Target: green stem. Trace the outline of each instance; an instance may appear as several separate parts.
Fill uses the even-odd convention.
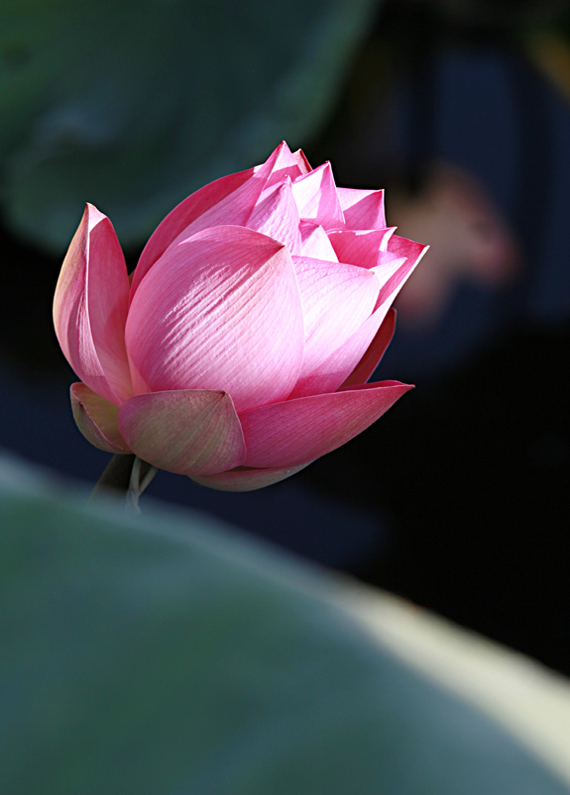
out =
[[[157,471],[155,467],[132,454],[115,454],[100,477],[91,495],[91,499],[98,497],[106,493],[124,494],[126,509],[136,513],[140,513],[139,502],[139,497],[150,483]]]

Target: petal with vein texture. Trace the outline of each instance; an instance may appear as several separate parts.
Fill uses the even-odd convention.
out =
[[[301,238],[301,256],[333,262],[339,261],[329,237],[322,226],[313,221],[301,220],[299,227]]]
[[[373,340],[360,361],[350,375],[342,385],[341,390],[347,387],[366,383],[377,367],[380,362],[394,335],[396,319],[396,310],[391,308],[388,312]]]
[[[392,228],[382,230],[334,230],[329,233],[329,238],[339,260],[343,262],[347,262],[365,268],[371,268],[377,266],[380,252],[384,251],[393,232]]]
[[[318,369],[305,379],[302,385],[296,385],[293,396],[297,396],[297,389],[302,390],[303,394],[313,394],[335,392],[348,378],[363,357],[372,343],[400,289],[428,248],[405,240],[401,246],[397,246],[395,252],[380,252],[381,265],[371,268],[372,272],[379,273],[382,280],[387,280],[381,288],[373,312],[352,335],[329,354],[319,365]],[[401,252],[409,251],[411,255],[409,259],[396,256]]]
[[[197,477],[193,475],[192,480],[202,485],[217,490],[237,492],[253,491],[273,484],[290,477],[306,467],[309,463],[287,468],[272,468],[260,469],[241,467],[214,475]]]
[[[375,309],[382,307],[384,308],[384,314],[392,303],[403,285],[411,273],[414,267],[413,261],[409,261],[404,257],[399,258],[390,252],[379,252],[379,264],[371,269],[378,277],[381,287]]]
[[[306,156],[302,149],[299,149],[292,153],[292,156],[297,164],[302,174],[308,174],[312,169]]]
[[[227,226],[205,230],[168,251],[150,271],[133,298],[126,327],[126,337],[135,393],[185,389],[223,390],[230,393],[238,411],[285,399],[297,381],[303,358],[303,321],[299,288],[290,254],[283,245],[264,235],[246,228]]]
[[[378,298],[377,307],[391,305],[403,285],[427,251],[429,246],[416,243],[393,234],[390,241],[387,255],[381,255],[381,263],[374,269],[383,285]],[[390,260],[390,255],[402,258],[402,263],[396,267],[398,260]],[[386,256],[386,260],[382,260],[382,256]]]
[[[72,384],[70,393],[73,416],[80,431],[89,442],[96,447],[107,452],[118,454],[125,454],[131,452],[121,435],[117,424],[118,414],[118,407],[96,394],[84,384],[80,382]]]
[[[330,163],[327,162],[310,173],[295,180],[292,184],[293,192],[299,211],[300,218],[312,219],[327,229],[339,227],[344,225],[344,219],[335,184]]]
[[[150,268],[180,234],[195,220],[234,192],[252,177],[255,169],[251,168],[244,171],[225,176],[208,184],[192,194],[175,207],[158,226],[149,239],[141,255],[134,274],[132,289],[134,293],[143,278]]]
[[[117,405],[132,394],[124,340],[124,331],[128,308],[129,282],[124,257],[110,220],[89,203],[65,257],[55,292],[53,311],[55,329],[61,347],[70,365],[83,382],[98,394]]]
[[[175,247],[182,242],[203,230],[226,225],[245,226],[253,208],[258,201],[267,184],[267,179],[271,172],[272,163],[268,162],[253,170],[251,176],[234,190],[205,211],[201,211],[171,242],[167,250]],[[145,269],[139,264],[135,272],[131,293],[131,300],[152,263]]]
[[[394,234],[389,239],[387,250],[392,253],[400,257],[404,256],[413,261],[414,268],[429,247],[427,244],[421,244]]]
[[[205,228],[227,224],[244,225],[264,189],[270,184],[269,180],[278,180],[288,172],[292,179],[303,173],[300,157],[291,153],[286,143],[282,142],[262,165],[220,178],[198,190],[178,205],[159,225],[149,240],[143,251],[134,275],[132,289],[133,295],[147,272],[168,247]]]
[[[297,397],[324,391],[320,388],[321,366],[367,319],[373,311],[381,285],[373,272],[344,263],[328,262],[301,257],[293,257],[301,298],[305,328],[305,349],[303,363],[298,380],[290,396]]]
[[[286,245],[290,253],[299,253],[301,249],[301,238],[299,228],[299,214],[293,197],[290,179],[270,189],[254,208],[247,222],[247,227],[266,235]]]
[[[271,154],[262,166],[257,166],[258,169],[270,167],[270,172],[267,177],[267,186],[271,186],[281,182],[288,177],[292,180],[297,178],[307,173],[311,170],[301,149],[294,153],[291,152],[287,144],[283,141]]]
[[[344,215],[347,229],[363,230],[372,229],[384,229],[386,225],[384,206],[384,190],[366,190],[342,188],[338,188],[339,199]]]
[[[372,343],[388,312],[391,301],[386,301],[370,315],[368,319],[346,340],[321,363],[317,372],[302,385],[306,394],[315,394],[336,392],[349,377],[363,357]]]
[[[380,382],[351,388],[345,391],[299,398],[250,410],[240,416],[247,449],[246,466],[257,467],[290,467],[309,462],[339,447],[366,429],[393,405],[411,386],[394,382]]]
[[[202,390],[167,391],[137,395],[124,403],[119,410],[119,426],[132,451],[143,460],[165,470],[186,475],[209,475],[239,466],[244,462],[245,448],[241,425],[230,397],[226,392]]]

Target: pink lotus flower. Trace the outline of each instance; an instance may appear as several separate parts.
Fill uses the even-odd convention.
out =
[[[302,152],[292,153],[283,142],[262,165],[217,180],[188,197],[164,219],[149,239],[130,281],[118,239],[108,218],[89,204],[64,260],[54,299],[54,323],[61,349],[81,381],[71,386],[72,411],[80,431],[96,448],[115,453],[132,453],[157,467],[188,476],[199,483],[222,490],[251,490],[282,480],[354,437],[381,416],[410,386],[392,380],[366,384],[392,337],[395,317],[391,304],[427,247],[402,238],[386,227],[382,192],[336,188],[329,163],[312,170]]]

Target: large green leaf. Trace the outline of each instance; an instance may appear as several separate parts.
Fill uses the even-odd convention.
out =
[[[389,646],[374,639],[341,608],[350,587],[263,547],[204,516],[151,509],[142,517],[130,517],[111,501],[85,507],[83,495],[72,494],[5,459],[0,464],[0,650],[0,792],[15,795],[277,795],[356,795],[372,793],[399,795],[563,795],[569,789],[502,728],[410,666]]]
[[[325,118],[349,60],[378,5],[378,0],[221,0],[139,0],[135,4],[118,0],[0,0],[0,130],[1,192],[9,222],[22,233],[57,251],[66,246],[87,200],[93,202],[112,218],[123,244],[140,243],[161,217],[190,192],[220,175],[245,168],[265,158],[284,137],[294,147],[302,145]]]

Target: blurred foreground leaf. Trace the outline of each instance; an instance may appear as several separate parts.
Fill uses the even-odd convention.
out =
[[[1,619],[0,704],[0,791],[12,795],[203,795],[365,795],[563,795],[569,788],[505,730],[401,660],[393,640],[374,639],[342,607],[358,589],[271,551],[201,515],[152,510],[140,518],[126,516],[113,501],[84,507],[84,496],[65,492],[5,458],[0,464],[0,611]]]
[[[255,0],[211,2],[207,0],[138,0],[137,4],[111,0],[0,0],[0,130],[1,194],[11,226],[57,253],[65,248],[81,216],[84,203],[89,200],[110,216],[124,245],[139,243],[177,202],[209,180],[259,163],[284,137],[294,148],[305,144],[327,115],[349,60],[379,4],[379,0]]]

